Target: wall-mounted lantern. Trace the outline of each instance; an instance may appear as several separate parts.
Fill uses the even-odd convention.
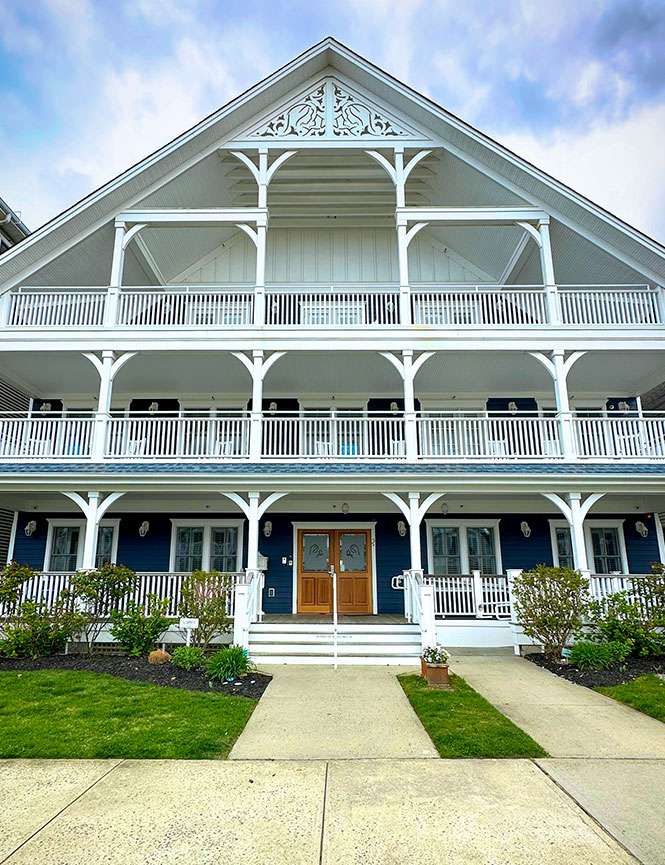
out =
[[[400,537],[405,537],[407,533],[407,527],[405,521],[401,520],[397,524],[397,530]]]
[[[520,528],[522,533],[525,538],[530,538],[532,530],[530,526],[527,521],[521,521]]]
[[[272,535],[273,525],[270,520],[266,520],[263,526],[263,531],[264,537],[268,538]]]
[[[24,532],[27,537],[31,537],[37,529],[37,524],[35,520],[31,520],[25,525]]]
[[[149,521],[145,520],[141,524],[138,531],[141,538],[145,537],[148,534],[150,526]]]
[[[638,534],[643,538],[648,537],[649,532],[649,528],[645,524],[645,523],[641,521],[637,521],[635,524],[635,529]]]

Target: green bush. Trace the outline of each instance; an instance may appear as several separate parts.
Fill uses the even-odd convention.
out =
[[[588,598],[588,581],[577,571],[568,568],[539,565],[531,571],[524,572],[512,581],[512,590],[516,617],[528,637],[543,644],[545,655],[560,658],[563,649],[579,626]]]
[[[169,626],[170,620],[165,616],[168,608],[168,599],[160,599],[154,594],[149,594],[148,599],[148,613],[145,612],[144,605],[129,601],[125,612],[114,610],[110,610],[110,617],[113,624],[110,630],[111,635],[116,639],[127,653],[132,656],[140,656],[148,653],[154,649],[156,643]]]
[[[603,643],[597,643],[587,640],[582,640],[575,643],[570,650],[569,661],[581,670],[587,670],[606,669],[626,659],[631,651],[631,645],[618,641]]]
[[[171,663],[176,666],[189,670],[203,668],[205,664],[205,655],[201,648],[194,646],[178,646],[173,651],[171,657]]]
[[[92,649],[112,611],[118,610],[122,602],[136,586],[137,578],[136,573],[122,565],[107,563],[96,569],[77,573],[70,578],[68,594],[73,606],[85,615],[81,632],[89,655]]]
[[[254,669],[254,665],[248,660],[248,652],[239,645],[232,645],[214,654],[208,661],[206,666],[209,679],[216,682],[221,682],[241,676]]]
[[[28,601],[23,603],[4,626],[4,638],[0,646],[1,652],[10,657],[37,657],[41,655],[52,655],[63,651],[67,643],[81,629],[81,615],[68,608],[61,599],[50,612],[46,605]]]
[[[227,598],[232,588],[232,578],[215,570],[209,572],[196,570],[182,582],[179,615],[186,618],[198,618],[200,627],[192,632],[193,643],[206,651],[213,638],[226,632],[231,625],[226,613]]]
[[[6,608],[6,613],[13,612],[16,608],[19,602],[21,594],[21,589],[24,583],[35,576],[35,572],[29,565],[22,565],[13,560],[4,567],[0,574],[0,604]]]
[[[657,608],[653,609],[638,600],[632,598],[627,591],[620,591],[598,601],[593,601],[588,605],[587,616],[589,631],[592,639],[600,643],[619,642],[630,646],[633,654],[642,657],[665,654],[665,636],[662,632],[663,622],[662,612]]]

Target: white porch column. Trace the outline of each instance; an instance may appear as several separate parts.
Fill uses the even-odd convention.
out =
[[[554,349],[548,357],[540,352],[530,352],[531,356],[538,360],[549,373],[553,381],[562,453],[565,459],[575,459],[577,455],[576,438],[567,387],[567,376],[575,363],[587,353],[583,351],[575,351],[567,359],[563,349]]]
[[[555,279],[554,268],[549,229],[549,222],[541,220],[538,225],[538,231],[541,241],[540,246],[542,274],[546,292],[550,324],[555,325],[561,325],[561,312],[559,303],[558,290]]]
[[[590,494],[584,501],[580,492],[568,492],[563,500],[560,495],[552,493],[540,493],[554,504],[561,512],[565,518],[570,528],[572,549],[575,569],[588,573],[588,562],[584,531],[584,519],[593,505],[603,497],[603,493]]]
[[[122,222],[115,222],[115,229],[114,244],[110,279],[105,312],[105,326],[110,327],[115,326],[117,319],[119,295],[123,272],[125,252],[125,241],[126,223]]]
[[[89,491],[86,497],[78,493],[72,492],[64,492],[65,495],[77,504],[85,516],[86,522],[84,545],[81,567],[83,571],[94,569],[96,556],[99,523],[106,512],[112,504],[125,494],[121,492],[110,493],[102,500],[102,493],[98,491]]]
[[[252,570],[258,570],[259,521],[270,506],[288,493],[271,493],[264,500],[260,501],[261,492],[249,491],[246,499],[240,494],[233,492],[220,492],[226,497],[236,504],[243,512],[248,521],[248,538],[247,569]]]
[[[91,451],[92,461],[102,461],[106,453],[107,433],[111,405],[113,380],[121,368],[138,353],[134,352],[127,352],[117,357],[112,350],[103,350],[101,359],[91,351],[83,354],[94,365],[100,377],[100,384]]]
[[[398,372],[403,382],[404,415],[405,431],[405,448],[407,460],[415,462],[418,458],[417,418],[415,408],[415,395],[414,382],[415,376],[427,360],[433,356],[435,352],[424,352],[414,360],[412,349],[404,349],[401,360],[395,355],[390,352],[381,352],[382,356],[391,362]]]
[[[422,520],[431,506],[446,493],[434,493],[427,496],[420,505],[420,492],[409,492],[406,501],[401,495],[391,492],[383,492],[383,495],[395,504],[403,514],[409,526],[410,553],[412,570],[422,570],[422,557],[420,531]]]
[[[262,455],[262,416],[263,384],[265,376],[274,363],[284,356],[287,352],[274,352],[265,359],[263,350],[252,350],[252,361],[244,352],[232,352],[233,356],[242,362],[252,377],[252,397],[250,417],[250,440],[249,455],[251,461],[259,461]]]

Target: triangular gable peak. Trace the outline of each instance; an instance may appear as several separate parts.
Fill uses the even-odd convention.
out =
[[[431,138],[401,118],[397,118],[388,108],[375,102],[366,94],[361,92],[336,76],[326,75],[300,91],[287,101],[254,123],[232,139],[231,143],[235,146],[241,143],[253,143],[290,142],[319,144],[324,143],[328,146],[360,141],[364,144],[380,142],[401,142],[416,144],[431,142]]]

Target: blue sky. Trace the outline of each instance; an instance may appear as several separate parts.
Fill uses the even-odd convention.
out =
[[[665,243],[665,2],[648,0],[389,0],[339,0],[320,4],[312,0],[71,0],[0,0],[0,196],[17,209],[32,230],[323,37],[332,36],[623,218]]]

